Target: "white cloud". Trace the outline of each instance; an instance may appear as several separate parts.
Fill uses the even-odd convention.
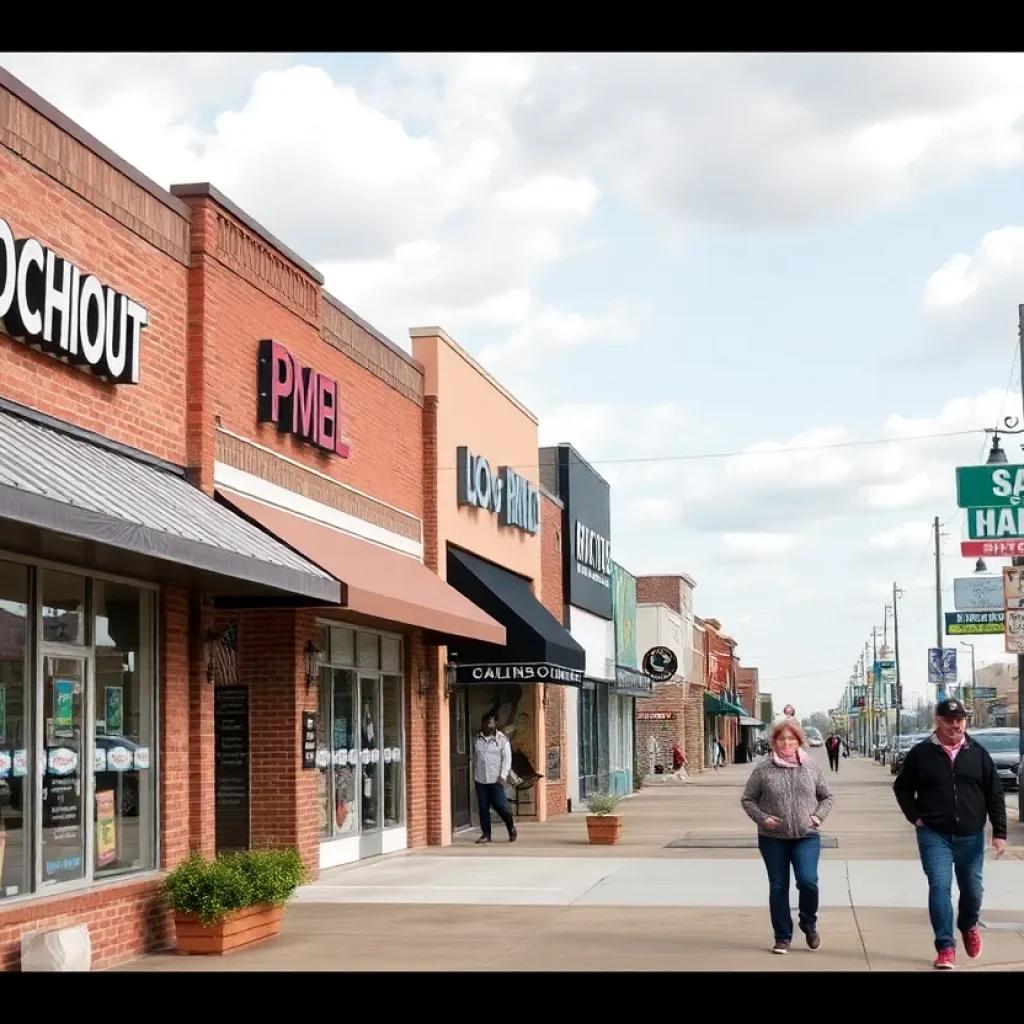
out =
[[[922,550],[922,545],[928,542],[932,531],[932,523],[923,519],[918,521],[907,522],[895,527],[871,535],[867,540],[866,547],[869,551],[888,553],[903,549],[910,549],[916,554]]]
[[[780,557],[792,551],[799,540],[798,534],[750,533],[726,533],[721,538],[722,555],[731,560],[769,561]]]

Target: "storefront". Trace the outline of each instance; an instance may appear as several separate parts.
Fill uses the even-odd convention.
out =
[[[609,789],[611,771],[632,772],[632,759],[620,745],[626,728],[620,724],[633,713],[624,703],[625,696],[615,691],[615,637],[612,603],[610,521],[610,486],[568,443],[540,450],[541,483],[563,503],[563,592],[569,631],[586,653],[586,671],[582,688],[566,701],[566,718],[576,724],[576,745],[570,745],[567,772],[567,801],[571,809],[582,810],[590,794]]]
[[[336,607],[342,596],[338,579],[215,501],[188,480],[203,470],[191,422],[188,293],[191,262],[191,213],[185,204],[145,179],[5,73],[0,73],[0,170],[6,205],[0,209],[0,803],[0,970],[18,967],[23,934],[80,925],[91,928],[92,965],[101,967],[168,944],[170,924],[159,897],[160,872],[213,845],[213,696],[204,630],[217,602],[314,609]]]
[[[611,563],[613,617],[615,642],[615,679],[612,689],[609,715],[610,749],[608,790],[619,796],[632,794],[637,774],[636,714],[638,708],[650,701],[654,692],[654,682],[638,665],[637,636],[637,579],[616,563]]]
[[[425,373],[425,519],[435,525],[424,557],[435,560],[439,575],[505,630],[501,641],[448,636],[439,669],[446,701],[440,718],[443,776],[437,780],[443,794],[438,843],[450,842],[452,835],[478,824],[473,787],[472,745],[485,714],[494,714],[512,744],[512,769],[520,781],[507,791],[514,815],[542,820],[546,817],[546,733],[550,692],[557,687],[571,693],[583,683],[584,653],[547,606],[560,595],[544,594],[540,491],[537,482],[537,419],[438,327],[413,329],[413,353]]]

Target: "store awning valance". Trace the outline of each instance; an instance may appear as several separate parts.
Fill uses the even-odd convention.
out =
[[[449,645],[449,660],[457,665],[455,681],[466,684],[525,683],[551,683],[580,686],[587,663],[584,650],[533,593],[529,581],[507,570],[461,550],[449,549],[447,556],[447,576],[450,584],[505,627],[506,637],[504,647],[486,643],[461,642]]]
[[[704,697],[704,707],[705,715],[709,717],[725,717],[730,716],[743,717],[747,714],[744,709],[728,700],[724,695],[720,696],[705,692]]]
[[[505,628],[449,585],[417,559],[352,536],[330,526],[225,489],[217,489],[218,496],[239,512],[339,579],[343,585],[339,604],[347,610],[377,619],[419,627],[445,637],[466,637],[498,643],[505,641]]]
[[[740,717],[739,725],[743,727],[748,727],[761,729],[762,728],[767,728],[766,723],[748,716]]]
[[[341,587],[335,578],[225,508],[191,484],[172,467],[138,453],[119,451],[84,434],[53,428],[27,409],[24,416],[4,408],[0,413],[0,546],[6,549],[151,581],[196,587],[215,595],[254,598],[273,604],[337,604]]]

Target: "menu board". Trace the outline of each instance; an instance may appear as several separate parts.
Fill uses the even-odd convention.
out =
[[[302,769],[307,770],[317,770],[317,749],[318,717],[316,712],[310,711],[302,711]]]
[[[214,712],[215,750],[215,786],[216,848],[218,853],[248,849],[250,844],[250,808],[251,798],[250,775],[249,688],[245,686],[216,687]]]

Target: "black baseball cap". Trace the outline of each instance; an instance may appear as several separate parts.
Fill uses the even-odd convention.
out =
[[[966,709],[961,701],[954,699],[947,699],[938,703],[935,709],[935,716],[938,717],[954,719],[965,719],[967,715]]]

